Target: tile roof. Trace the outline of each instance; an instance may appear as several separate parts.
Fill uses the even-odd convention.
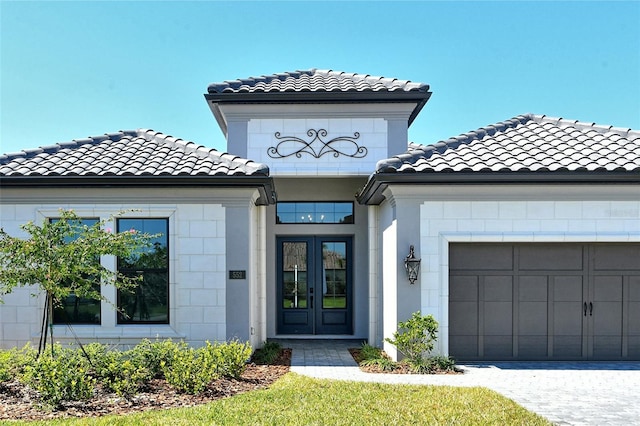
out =
[[[527,114],[429,145],[410,144],[407,152],[379,162],[376,167],[378,173],[491,172],[640,172],[640,131],[531,114]]]
[[[314,69],[296,71],[257,77],[213,83],[208,86],[208,93],[265,93],[274,92],[278,93],[285,92],[395,92],[428,92],[429,88],[427,84],[388,78],[330,70],[320,70]]]
[[[60,143],[35,149],[25,150],[16,153],[0,155],[0,177],[43,176],[78,176],[89,177],[112,176],[201,176],[269,176],[268,166],[244,159],[151,130],[140,129],[132,131],[123,131]]]

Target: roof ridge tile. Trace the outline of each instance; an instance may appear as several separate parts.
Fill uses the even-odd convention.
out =
[[[312,69],[278,73],[256,77],[250,77],[245,79],[229,80],[209,84],[207,90],[209,94],[218,93],[255,93],[284,92],[378,92],[383,91],[428,92],[430,87],[426,84],[393,78],[333,70],[324,70],[313,68]]]

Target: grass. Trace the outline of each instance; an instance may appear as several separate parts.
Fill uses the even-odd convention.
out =
[[[289,373],[265,390],[250,392],[196,407],[147,412],[123,416],[113,416],[91,419],[74,419],[32,423],[35,424],[62,425],[92,424],[105,425],[250,425],[361,425],[382,424],[407,425],[411,424],[520,425],[551,425],[546,420],[530,412],[508,399],[486,388],[461,388],[442,386],[414,386],[320,380]]]

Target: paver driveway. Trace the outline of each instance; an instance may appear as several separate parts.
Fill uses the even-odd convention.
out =
[[[463,365],[465,375],[417,375],[371,374],[361,372],[348,352],[347,348],[360,346],[360,342],[346,341],[283,341],[286,346],[293,348],[292,371],[313,377],[322,378],[373,382],[462,386],[483,386],[494,390],[559,425],[640,425],[640,404],[637,397],[640,392],[640,362],[618,362],[612,363],[588,362],[520,363],[488,363]]]

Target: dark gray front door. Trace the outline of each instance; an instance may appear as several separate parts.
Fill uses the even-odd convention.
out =
[[[352,237],[319,236],[305,237],[277,237],[277,314],[278,318],[277,329],[278,334],[352,334]]]
[[[450,249],[449,352],[453,357],[462,360],[497,360],[501,359],[538,360],[640,360],[640,244],[488,244],[473,244],[451,244]]]

